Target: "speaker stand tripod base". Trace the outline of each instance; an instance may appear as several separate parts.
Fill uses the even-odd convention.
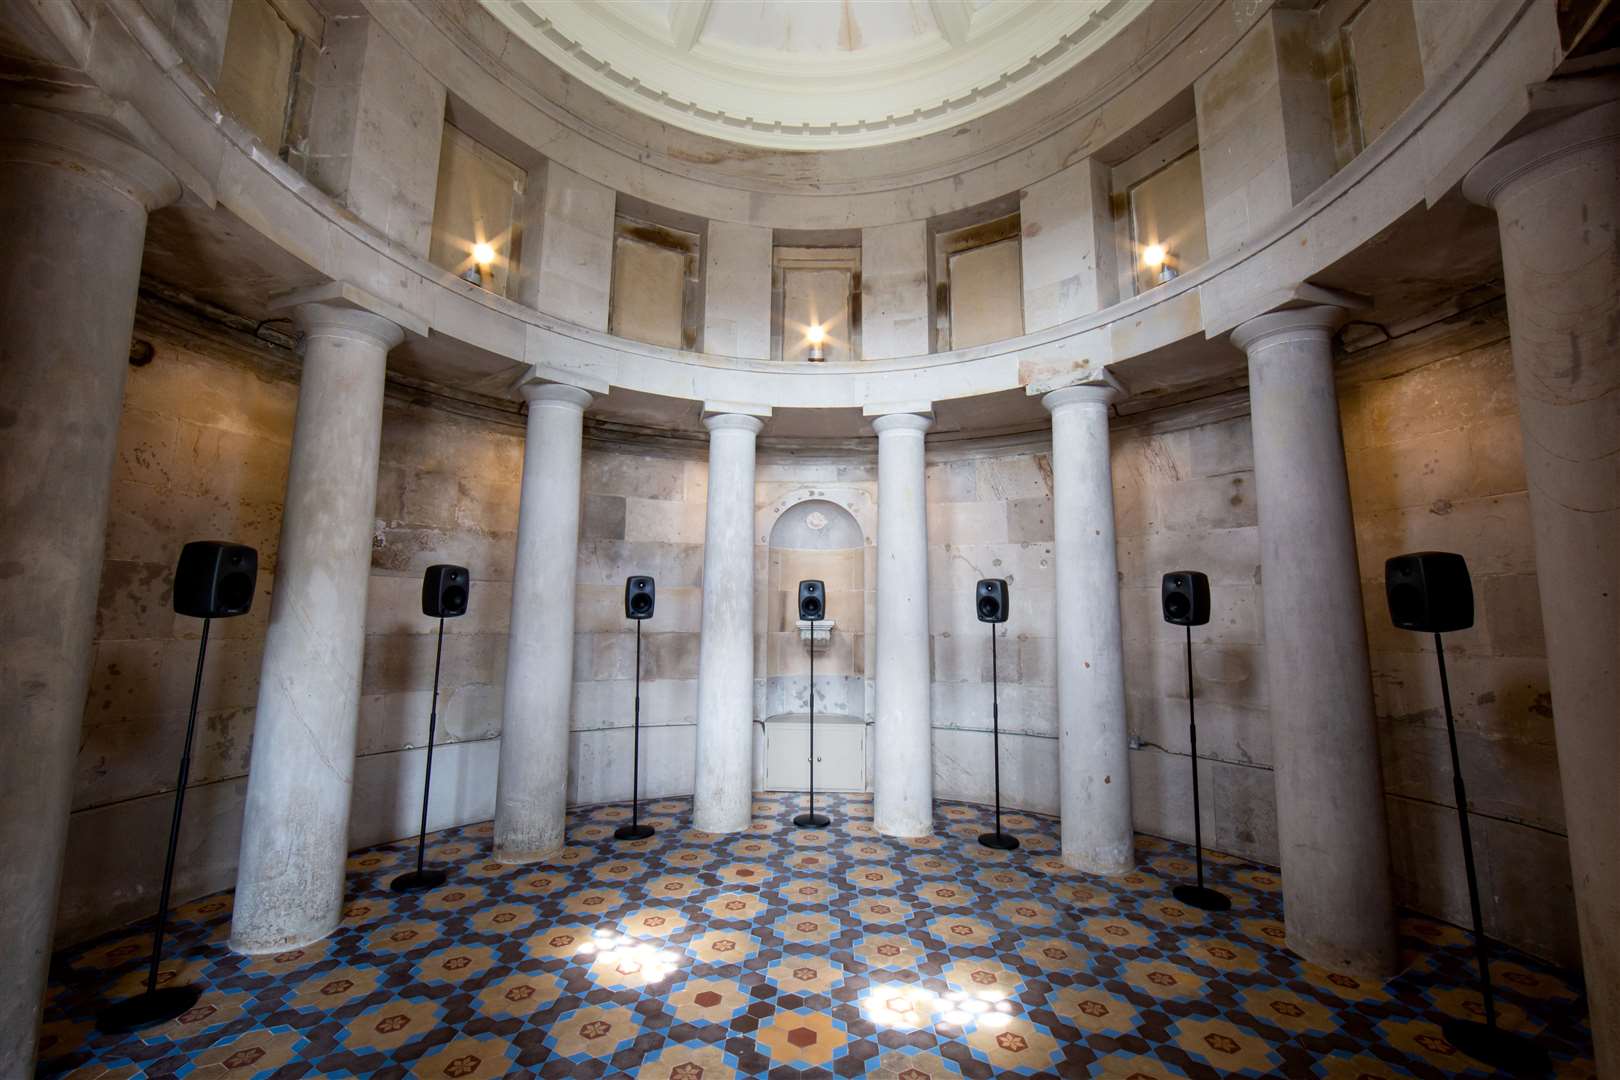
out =
[[[433,689],[430,708],[430,720],[426,758],[423,798],[420,821],[416,869],[397,876],[390,883],[390,889],[397,894],[435,888],[444,884],[448,878],[444,870],[424,868],[426,825],[427,827],[433,756],[436,728],[436,708],[444,634],[444,619],[441,615],[439,622]]]
[[[108,1007],[97,1016],[96,1025],[101,1032],[117,1034],[151,1027],[174,1019],[191,1010],[198,1002],[202,993],[201,987],[188,985],[159,988],[142,992]]]
[[[644,840],[656,834],[654,827],[639,823],[639,739],[641,624],[639,618],[636,622],[636,641],[635,684],[633,724],[632,822],[617,828],[614,833],[616,840]]]
[[[1184,885],[1175,886],[1172,891],[1174,897],[1183,904],[1207,911],[1228,911],[1231,905],[1229,898],[1217,891],[1198,885]]]
[[[1486,1023],[1451,1018],[1442,1023],[1442,1033],[1447,1042],[1469,1056],[1514,1076],[1544,1076],[1550,1072],[1551,1062],[1545,1051],[1525,1037],[1501,1029],[1498,1025],[1493,989],[1489,974],[1489,943],[1484,930],[1468,815],[1469,804],[1457,744],[1442,635],[1436,631],[1434,638],[1454,783],[1454,795],[1469,896],[1479,982]]]
[[[810,621],[809,664],[809,807],[806,812],[796,815],[793,820],[794,826],[802,828],[822,828],[830,825],[830,817],[814,812],[814,781],[815,761],[814,738],[814,677],[815,627],[817,620]]]
[[[1189,707],[1189,744],[1192,767],[1192,790],[1195,830],[1195,856],[1197,883],[1193,885],[1180,885],[1173,888],[1173,896],[1182,903],[1206,911],[1228,911],[1231,905],[1227,896],[1204,885],[1204,876],[1201,835],[1201,810],[1199,800],[1198,766],[1191,644],[1191,624],[1186,626],[1186,661]]]
[[[1441,1024],[1441,1032],[1446,1041],[1468,1056],[1515,1077],[1544,1076],[1551,1072],[1551,1060],[1543,1049],[1522,1036],[1485,1023],[1458,1019],[1448,1019]]]
[[[987,848],[1004,851],[1017,850],[1020,845],[1018,839],[1001,831],[1001,807],[999,773],[999,702],[995,623],[990,623],[990,632],[992,651],[992,685],[993,751],[995,798],[995,828],[993,832],[983,833],[978,838],[979,844]]]
[[[182,821],[184,798],[188,782],[192,748],[211,619],[205,618],[202,626],[189,714],[177,780],[157,917],[146,985],[142,993],[115,1003],[98,1014],[96,1022],[98,1029],[105,1032],[120,1033],[154,1026],[181,1016],[195,1006],[202,993],[202,987],[192,985],[161,987],[157,985],[166,929],[178,840]]]

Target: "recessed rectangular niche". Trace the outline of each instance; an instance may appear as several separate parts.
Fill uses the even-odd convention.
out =
[[[809,328],[820,325],[825,333],[822,349],[825,362],[847,362],[860,357],[860,247],[812,247],[780,246],[773,249],[773,284],[772,357],[790,361],[804,361],[810,358]]]
[[[619,214],[615,220],[612,283],[609,314],[609,331],[616,336],[675,349],[689,349],[695,347],[698,304],[700,238],[697,234]]]
[[[1343,28],[1344,41],[1353,75],[1356,109],[1361,146],[1367,145],[1388,130],[1424,88],[1422,64],[1411,0],[1371,0]]]
[[[505,296],[512,263],[514,209],[528,182],[525,170],[447,122],[441,148],[429,261],[459,276],[478,267],[474,255],[475,244],[488,243],[495,255],[482,285],[498,295]]]
[[[941,321],[940,348],[960,349],[1023,335],[1022,267],[1020,215],[1015,213],[935,235],[936,274],[942,278],[939,298],[945,300],[947,318]]]
[[[1201,162],[1196,147],[1182,154],[1132,183],[1127,176],[1126,199],[1128,206],[1129,260],[1122,264],[1130,268],[1134,294],[1141,294],[1162,283],[1163,266],[1151,264],[1147,256],[1154,247],[1162,248],[1164,261],[1178,276],[1208,261],[1207,235],[1205,226]],[[1119,181],[1122,167],[1116,169],[1116,185]]]
[[[280,153],[286,126],[294,56],[299,46],[299,36],[267,0],[236,0],[230,10],[217,93],[226,110],[264,142],[273,152]]]

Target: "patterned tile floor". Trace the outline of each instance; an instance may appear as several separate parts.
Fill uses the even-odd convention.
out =
[[[132,927],[56,957],[41,1054],[41,1075],[85,1077],[633,1077],[678,1080],[855,1076],[900,1080],[1007,1075],[1055,1077],[1438,1077],[1487,1071],[1447,1045],[1436,1027],[1444,1016],[1477,1013],[1465,936],[1456,928],[1414,918],[1402,922],[1410,968],[1391,984],[1371,984],[1311,968],[1282,949],[1280,878],[1271,869],[1212,855],[1209,880],[1234,900],[1232,912],[1212,916],[1175,905],[1168,888],[1192,872],[1189,848],[1141,836],[1137,871],[1113,880],[1070,872],[1057,858],[1056,822],[1017,813],[1005,821],[1025,846],[1006,854],[976,845],[989,814],[979,806],[939,803],[934,837],[906,842],[876,835],[869,796],[829,797],[830,829],[804,832],[790,825],[803,797],[759,795],[750,833],[719,838],[690,829],[690,800],[662,800],[644,808],[658,835],[644,842],[614,842],[627,806],[594,807],[570,815],[567,848],[548,866],[507,867],[491,862],[488,823],[435,835],[428,858],[453,872],[440,890],[396,897],[387,884],[410,864],[413,844],[391,844],[350,857],[350,900],[339,931],[309,948],[249,960],[228,952],[229,893],[181,907],[166,974],[207,987],[199,1007],[163,1028],[117,1039],[94,1032],[97,1005],[140,987],[148,939]],[[1592,1076],[1584,1000],[1548,966],[1514,955],[1497,964],[1505,1022],[1535,1035],[1554,1056],[1561,1076]]]

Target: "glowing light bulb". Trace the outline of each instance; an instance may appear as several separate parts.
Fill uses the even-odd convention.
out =
[[[480,266],[488,266],[494,261],[496,253],[494,247],[487,242],[480,241],[474,244],[472,251],[474,261]]]
[[[808,343],[814,346],[822,344],[825,338],[825,330],[823,326],[819,324],[809,326],[806,336]]]
[[[1165,246],[1161,244],[1151,244],[1144,248],[1142,255],[1143,264],[1150,268],[1158,268],[1164,264],[1167,256],[1167,252]]]

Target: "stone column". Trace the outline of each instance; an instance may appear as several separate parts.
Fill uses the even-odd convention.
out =
[[[903,837],[926,837],[932,830],[931,679],[928,604],[928,561],[925,487],[925,436],[933,418],[912,412],[878,416],[872,424],[878,436],[878,523],[877,527],[874,752],[874,824],[880,833]]]
[[[560,850],[564,842],[573,671],[574,623],[580,502],[583,414],[593,397],[585,390],[568,385],[531,383],[522,388],[528,408],[504,698],[504,716],[496,801],[494,856],[502,863],[532,863]]]
[[[167,170],[129,144],[55,114],[9,105],[0,109],[0,231],[8,252],[0,264],[0,462],[0,759],[0,850],[6,854],[0,896],[10,959],[0,971],[0,1076],[31,1076],[48,963],[81,723],[88,687],[110,489],[148,211],[178,198],[179,186]]]
[[[299,304],[293,313],[305,335],[297,409],[253,735],[230,943],[233,950],[250,954],[272,953],[318,940],[338,926],[342,906],[375,505],[387,352],[404,338],[398,324],[359,308],[323,302]]]
[[[699,666],[694,827],[708,833],[726,833],[746,830],[751,820],[754,683],[754,538],[755,442],[763,421],[752,415],[722,413],[704,418],[710,437]]]
[[[1569,851],[1598,1076],[1620,1076],[1620,785],[1620,503],[1620,242],[1620,102],[1609,102],[1516,140],[1486,158],[1465,180],[1464,193],[1498,212],[1512,349],[1517,387]]]
[[[1379,978],[1393,974],[1397,966],[1383,794],[1356,546],[1332,365],[1331,336],[1345,314],[1339,307],[1317,306],[1269,313],[1234,329],[1231,339],[1248,357],[1262,572],[1266,678],[1274,744],[1276,801],[1288,947],[1323,967]]]
[[[1045,395],[1042,402],[1052,415],[1052,472],[1056,574],[1061,854],[1066,864],[1091,873],[1122,874],[1134,866],[1127,726],[1124,706],[1123,660],[1108,427],[1110,404],[1121,394],[1117,382],[1070,386]]]

